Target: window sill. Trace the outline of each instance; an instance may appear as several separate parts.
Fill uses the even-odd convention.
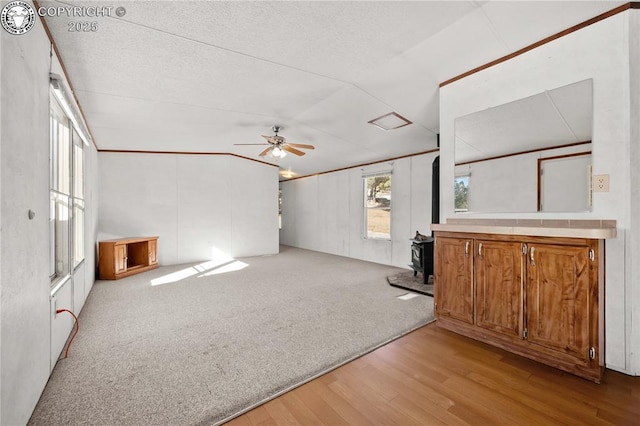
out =
[[[68,274],[64,276],[55,280],[53,286],[51,290],[50,297],[53,298],[57,293],[66,283],[70,281],[72,275]]]

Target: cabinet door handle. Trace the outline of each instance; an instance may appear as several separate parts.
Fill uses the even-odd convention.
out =
[[[465,255],[468,256],[469,252],[469,241],[466,241],[465,246]]]
[[[484,244],[480,243],[479,242],[478,250],[478,254],[479,258],[483,259],[482,258],[482,245]]]
[[[535,261],[534,257],[535,247],[530,247],[530,262],[532,266],[535,266]]]

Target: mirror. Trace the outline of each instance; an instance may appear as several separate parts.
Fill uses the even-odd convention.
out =
[[[531,212],[542,211],[559,212],[588,211],[591,207],[591,148],[593,108],[592,103],[592,80],[588,79],[495,107],[460,117],[455,120],[455,212]]]

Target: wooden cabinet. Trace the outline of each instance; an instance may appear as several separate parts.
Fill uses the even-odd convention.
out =
[[[113,262],[115,266],[113,273],[115,275],[125,273],[127,269],[127,262],[128,258],[127,253],[127,244],[114,244],[112,249],[114,253],[113,258]],[[106,253],[108,249],[108,245],[100,245],[100,252],[102,253],[104,247],[104,252]],[[102,271],[105,270],[105,272],[108,268],[103,268],[103,263],[99,261],[99,265],[101,272],[101,279],[103,274]]]
[[[523,256],[521,243],[493,241],[484,239],[475,242],[476,251],[475,268],[476,325],[483,328],[515,337],[519,337],[522,333],[523,322],[522,311],[522,266]]]
[[[153,239],[148,241],[149,266],[150,265],[154,265],[158,263],[157,258],[157,239]]]
[[[593,302],[590,296],[589,251],[588,247],[577,247],[537,244],[532,244],[529,248],[529,255],[527,261],[527,337],[528,341],[548,351],[553,351],[562,356],[570,357],[585,366],[589,364],[589,351],[591,346],[590,323]],[[592,313],[597,315],[597,310]]]
[[[469,323],[473,323],[474,314],[473,297],[472,260],[473,240],[462,238],[439,238],[438,243],[438,249],[435,253],[435,283],[441,283],[435,293],[435,299],[436,315],[448,317]]]
[[[135,238],[128,238],[109,240],[99,242],[99,278],[112,280],[121,278],[156,268],[158,267],[157,256],[157,243],[158,237],[139,237]]]
[[[604,365],[604,335],[602,306],[599,302],[603,291],[601,271],[604,267],[603,241],[583,238],[562,238],[444,232],[435,232],[435,295],[437,324],[443,327],[564,370],[599,383]]]

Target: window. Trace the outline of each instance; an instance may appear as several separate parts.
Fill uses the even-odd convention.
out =
[[[50,112],[50,216],[49,224],[50,240],[50,275],[53,281],[69,274],[70,220],[71,171],[70,167],[71,151],[71,138],[69,121],[60,106],[52,97]]]
[[[80,137],[52,91],[50,103],[50,216],[49,220],[50,248],[50,263],[49,268],[52,285],[71,273],[71,269],[79,265],[84,258],[84,156],[83,141]]]
[[[73,213],[72,217],[73,223],[73,265],[75,269],[85,258],[84,247],[84,221],[85,211],[84,188],[84,149],[83,141],[74,128],[73,135],[73,154],[72,158],[73,164],[73,171],[72,175],[73,185]]]
[[[470,175],[461,175],[455,177],[454,189],[455,197],[455,204],[454,211],[459,212],[464,212],[468,211],[468,196]]]
[[[372,175],[363,177],[364,183],[364,209],[365,213],[364,222],[364,230],[365,238],[372,239],[384,239],[389,240],[391,237],[391,174],[385,174]]]

